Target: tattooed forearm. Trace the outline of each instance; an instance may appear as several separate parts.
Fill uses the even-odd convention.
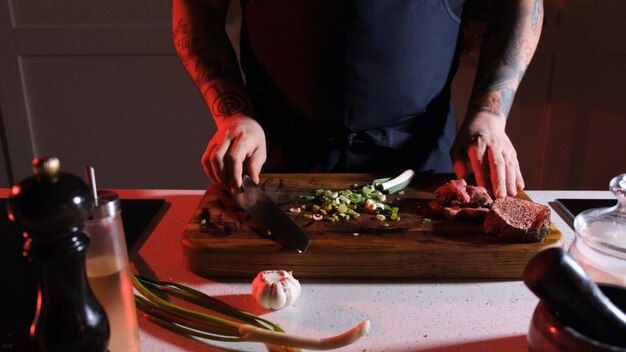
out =
[[[491,4],[491,11],[483,40],[480,58],[470,104],[471,111],[483,111],[506,117],[510,110],[515,92],[529,65],[537,45],[540,32],[543,11],[542,0],[533,0],[503,1],[493,0]]]
[[[237,113],[245,111],[248,109],[247,103],[245,98],[241,95],[235,92],[223,92],[215,85],[208,87],[209,90],[213,90],[216,94],[214,99],[211,105],[211,109],[213,113],[221,116],[231,116]],[[207,96],[212,95],[205,91],[204,95]]]
[[[483,96],[476,98],[473,108],[474,110],[486,112],[496,115],[502,115],[507,116],[510,110],[515,93],[515,90],[511,89],[504,89],[499,92],[489,92]]]
[[[244,91],[243,84],[237,60],[224,28],[224,19],[211,9],[202,7],[193,7],[190,2],[180,2],[181,6],[174,15],[174,23],[172,35],[176,50],[183,64],[201,93],[206,103],[214,117],[227,117],[242,112],[246,112],[250,107]]]
[[[225,69],[221,59],[219,57],[214,48],[220,45],[220,41],[214,33],[214,29],[207,25],[203,26],[200,33],[192,31],[190,24],[185,22],[181,19],[173,31],[174,43],[178,52],[182,62],[185,67],[193,67],[193,78],[196,85],[204,91],[204,86],[219,78],[238,79],[237,75],[233,74],[233,70]],[[211,23],[211,18],[201,19],[201,23]]]
[[[183,64],[188,65],[189,61],[196,57],[202,57],[204,54],[204,48],[205,44],[196,37],[194,35],[191,24],[180,19],[173,29],[172,34],[175,46]],[[208,36],[208,33],[204,34]],[[205,37],[203,40],[207,40]]]

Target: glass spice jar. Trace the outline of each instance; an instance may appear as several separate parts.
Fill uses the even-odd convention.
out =
[[[569,253],[588,273],[595,282],[626,286],[626,173],[612,179],[610,183],[610,189],[617,198],[617,203],[614,207],[590,209],[579,214],[574,221],[576,236],[574,241],[569,248]]]

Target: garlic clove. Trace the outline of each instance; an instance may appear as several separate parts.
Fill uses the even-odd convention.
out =
[[[300,294],[301,288],[299,281],[294,278],[291,273],[284,270],[267,270],[259,273],[252,282],[252,294],[260,305],[266,308],[276,310],[292,305]]]

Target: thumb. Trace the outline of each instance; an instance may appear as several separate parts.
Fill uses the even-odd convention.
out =
[[[453,169],[458,179],[467,179],[471,171],[471,166],[468,160],[458,160],[453,163]]]

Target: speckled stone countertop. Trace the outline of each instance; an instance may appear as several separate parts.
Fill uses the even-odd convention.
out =
[[[326,337],[340,333],[367,319],[371,320],[371,332],[356,343],[337,351],[405,352],[428,351],[527,351],[526,335],[531,316],[538,300],[520,281],[464,281],[380,280],[368,282],[357,282],[337,280],[301,280],[302,292],[295,305],[278,311],[268,312],[255,303],[250,290],[251,281],[213,281],[197,276],[184,267],[180,238],[203,194],[204,190],[118,190],[123,198],[165,198],[169,205],[149,236],[131,249],[131,258],[136,269],[143,273],[150,273],[161,279],[175,281],[195,288],[244,310],[260,315],[281,325],[287,332],[314,337]],[[177,335],[150,322],[140,314],[141,351],[268,351],[266,346],[256,343],[220,343]],[[563,234],[567,249],[573,239],[575,233],[553,204],[554,198],[614,198],[610,191],[526,191],[535,202],[550,205],[553,211],[553,221]]]

